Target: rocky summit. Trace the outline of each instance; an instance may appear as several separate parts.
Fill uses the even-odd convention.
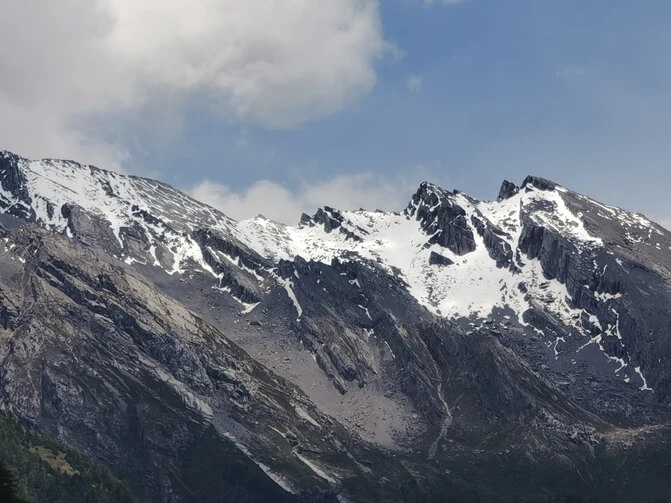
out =
[[[324,206],[291,227],[260,216],[239,222],[163,183],[60,160],[31,161],[6,151],[0,153],[0,406],[7,415],[109,467],[142,502],[230,501],[453,502],[671,501],[671,232],[646,217],[598,202],[551,181],[529,175],[520,185],[505,180],[497,197],[486,202],[424,182],[398,212],[346,211]]]

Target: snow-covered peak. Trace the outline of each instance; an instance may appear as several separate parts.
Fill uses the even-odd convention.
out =
[[[417,190],[413,195],[405,211],[407,214],[412,215],[416,212],[419,207],[434,208],[441,204],[449,201],[449,197],[452,193],[441,187],[430,182],[424,181],[419,186]]]
[[[47,160],[37,161],[21,160],[21,165],[37,220],[61,229],[65,229],[66,221],[58,210],[65,204],[76,204],[85,210],[102,216],[109,221],[117,233],[121,226],[131,226],[138,212],[146,211],[159,221],[177,231],[191,230],[198,226],[228,226],[234,222],[221,213],[162,183],[149,179],[125,175],[99,169],[92,166],[85,166],[69,161]]]
[[[567,198],[571,193],[563,187],[545,179],[529,176],[525,180],[519,190],[511,192],[508,197],[488,202],[477,203],[477,206],[484,215],[500,229],[519,236],[525,218],[539,226],[553,230],[562,235],[571,239],[580,246],[596,246],[602,244],[602,240],[596,235],[591,233],[587,230],[581,213],[572,211],[567,202]]]
[[[596,228],[587,226],[585,215],[588,210],[575,207],[584,198],[553,182],[537,177],[527,177],[519,188],[508,181],[501,190],[506,196],[493,201],[479,201],[459,191],[449,191],[427,181],[421,184],[403,212],[343,211],[328,207],[321,208],[312,216],[304,215],[296,227],[254,219],[238,223],[238,237],[262,256],[290,260],[295,256],[328,263],[335,257],[346,261],[358,256],[377,264],[403,279],[414,296],[434,313],[450,317],[487,316],[494,308],[512,308],[521,318],[532,300],[552,296],[555,307],[561,305],[564,313],[572,312],[566,301],[566,287],[554,279],[551,290],[538,261],[528,259],[519,247],[524,231],[535,227],[553,232],[565,239],[580,253],[594,254],[605,245]],[[610,208],[595,202],[593,208]],[[519,287],[522,282],[525,286],[523,292]]]
[[[269,258],[290,260],[297,256],[329,264],[333,258],[350,260],[357,256],[377,264],[404,280],[412,294],[424,305],[436,314],[452,317],[487,316],[495,307],[512,307],[520,316],[528,307],[528,296],[517,288],[523,275],[529,284],[540,284],[545,281],[538,265],[515,257],[523,227],[527,221],[567,234],[581,248],[598,247],[601,241],[586,231],[579,218],[568,209],[557,186],[540,189],[537,183],[530,183],[510,197],[499,201],[480,202],[458,191],[449,191],[425,181],[420,186],[403,212],[343,211],[328,207],[320,208],[313,216],[303,215],[298,226],[288,226],[257,218],[238,223],[236,236],[261,255]]]
[[[182,271],[182,265],[188,262],[198,264],[201,269],[208,269],[193,235],[198,229],[208,229],[226,236],[232,236],[236,222],[214,208],[199,202],[163,183],[149,179],[121,174],[70,161],[47,159],[32,161],[4,152],[0,158],[0,182],[0,211],[39,223],[50,229],[87,241],[96,240],[111,254],[129,263],[137,262],[159,266],[172,273]]]
[[[297,226],[287,226],[261,216],[238,222],[218,211],[160,182],[111,172],[69,161],[44,160],[31,161],[2,152],[0,205],[5,213],[19,206],[36,221],[73,237],[79,231],[72,226],[69,207],[74,205],[90,216],[99,218],[110,230],[119,244],[113,252],[128,263],[138,262],[163,268],[170,273],[181,272],[192,266],[217,275],[206,262],[207,251],[198,240],[198,232],[204,230],[232,243],[234,247],[248,250],[271,263],[299,256],[328,263],[334,258],[363,257],[402,277],[415,297],[434,313],[449,316],[485,316],[497,307],[511,307],[521,315],[529,302],[529,295],[518,289],[521,276],[530,285],[543,283],[543,274],[533,261],[524,260],[519,248],[524,230],[534,226],[552,231],[572,242],[577,250],[589,251],[603,246],[603,239],[586,224],[590,210],[612,215],[624,225],[647,225],[643,218],[589,200],[543,178],[528,176],[520,187],[505,181],[496,201],[479,201],[459,191],[450,191],[429,182],[420,184],[405,210],[397,212],[365,211],[343,211],[325,206],[311,216],[304,215]]]

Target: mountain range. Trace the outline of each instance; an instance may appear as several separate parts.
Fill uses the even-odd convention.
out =
[[[486,202],[424,181],[400,211],[344,211],[324,205],[291,227],[262,216],[239,222],[163,183],[62,160],[29,160],[4,150],[0,162],[0,409],[27,427],[75,448],[125,481],[139,502],[282,501],[529,501],[671,501],[671,232],[642,215],[601,203],[548,180],[530,175],[519,185],[504,180],[497,198]]]

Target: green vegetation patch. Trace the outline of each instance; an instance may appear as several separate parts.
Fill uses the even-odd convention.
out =
[[[125,484],[115,477],[108,468],[103,465],[92,461],[76,450],[62,445],[57,441],[25,428],[12,419],[0,413],[0,465],[10,472],[18,499],[14,501],[22,501],[40,503],[75,503],[79,502],[118,503],[133,502],[137,501]]]

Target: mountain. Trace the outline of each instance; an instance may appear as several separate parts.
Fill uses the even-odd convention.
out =
[[[627,501],[670,501],[671,305],[671,232],[640,215],[608,206],[542,178],[527,177],[520,186],[504,181],[496,201],[482,201],[424,182],[399,212],[343,211],[324,206],[292,227],[261,217],[238,222],[160,182],[60,160],[31,161],[5,151],[0,154],[0,222],[4,246],[0,248],[0,407],[23,424],[76,448],[95,461],[107,464],[141,501]]]

